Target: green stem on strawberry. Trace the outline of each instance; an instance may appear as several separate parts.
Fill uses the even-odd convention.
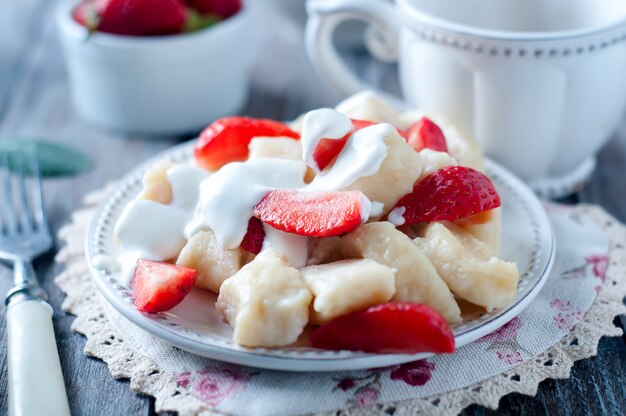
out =
[[[186,33],[193,32],[207,28],[221,21],[222,18],[214,14],[202,14],[192,9],[187,8],[187,19],[184,26],[183,31]]]

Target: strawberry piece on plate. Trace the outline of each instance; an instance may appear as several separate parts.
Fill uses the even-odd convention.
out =
[[[427,117],[424,117],[411,126],[406,135],[407,142],[417,151],[427,148],[437,151],[444,152],[448,151],[446,140],[441,128],[435,123]]]
[[[468,167],[458,166],[452,166],[431,173],[415,185],[412,192],[401,199],[390,213],[389,217],[401,215],[404,220],[404,224],[413,224],[421,222],[442,221],[454,221],[487,211],[501,206],[501,202],[498,192],[489,178],[482,173]]]
[[[377,124],[379,124],[371,121],[351,119],[352,123],[354,127],[355,131]],[[406,140],[408,140],[408,133],[404,130],[396,127],[398,134]]]
[[[248,145],[254,137],[287,137],[299,140],[299,135],[284,124],[273,120],[242,117],[225,117],[217,120],[207,127],[201,134],[196,145],[194,153],[196,162],[201,166],[210,170],[216,170],[228,163],[246,160],[249,152]]]
[[[320,171],[330,164],[341,151],[352,133],[352,131],[341,138],[337,139],[322,138],[319,141],[313,152],[313,158]]]
[[[134,291],[135,297],[134,303],[138,310],[144,312],[153,313],[166,311],[171,309],[182,301],[189,292],[194,284],[196,279],[196,270],[190,268],[162,262],[139,259],[137,263],[135,273],[131,282],[131,287]]]
[[[390,353],[413,354],[426,352],[441,353],[452,353],[455,348],[455,341],[453,333],[444,318],[428,305],[409,303],[387,303],[350,314],[338,317],[322,325],[311,333],[310,340],[313,347],[332,350],[351,350],[378,353]]]
[[[261,250],[264,242],[265,234],[262,223],[257,217],[252,217],[249,221],[247,231],[240,245],[241,248],[246,251],[254,254],[258,254]]]
[[[320,171],[330,164],[341,151],[344,147],[347,141],[352,134],[357,131],[376,124],[378,124],[371,121],[351,119],[353,127],[353,131],[347,134],[343,137],[339,139],[332,139],[324,138],[320,139],[313,153],[313,157]],[[406,132],[400,129],[396,129],[402,137],[406,139]]]
[[[306,192],[279,189],[270,192],[254,207],[254,215],[262,221],[281,231],[312,237],[325,237],[342,235],[355,229],[359,226],[369,217],[370,201],[359,191],[317,192]]]

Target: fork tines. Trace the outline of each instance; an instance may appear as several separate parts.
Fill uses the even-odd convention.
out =
[[[0,238],[22,233],[31,233],[41,231],[47,231],[47,223],[43,206],[43,200],[36,144],[17,149],[0,150]]]

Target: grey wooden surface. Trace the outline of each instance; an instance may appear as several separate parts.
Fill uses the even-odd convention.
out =
[[[186,138],[174,137],[158,140],[143,137],[126,137],[94,129],[79,120],[71,107],[66,77],[52,17],[56,2],[48,0],[0,0],[0,138],[14,136],[43,137],[69,143],[85,152],[97,162],[93,170],[78,178],[46,181],[45,196],[52,227],[55,231],[69,221],[71,212],[79,207],[84,194],[123,174],[138,162]],[[513,394],[501,399],[499,414],[538,414],[561,415],[602,414],[618,415],[626,413],[626,338],[602,339],[596,357],[576,363],[568,380],[543,381],[535,398]],[[60,271],[51,253],[37,261],[37,270],[49,294],[55,310],[54,325],[72,411],[76,415],[146,415],[154,413],[152,399],[132,392],[127,381],[113,381],[104,363],[83,355],[84,338],[70,331],[73,318],[59,309],[63,296],[52,280]],[[258,42],[272,43],[272,48],[262,48],[263,44],[257,45],[250,99],[244,113],[249,115],[289,119],[308,109],[333,104],[339,97],[322,84],[313,72],[301,48],[293,48],[291,35],[265,34]],[[626,170],[626,120],[620,131],[600,155],[599,166],[591,182],[575,199],[580,201],[599,203],[622,221],[626,221],[626,188],[623,183]],[[373,62],[365,53],[357,51],[351,54],[350,63],[372,82],[397,91],[397,81],[392,67]],[[7,413],[6,333],[4,323],[0,328],[0,415]],[[0,266],[0,292],[4,293],[9,287],[11,273]],[[495,413],[473,405],[465,411],[466,416]],[[4,320],[4,307],[0,311],[0,320]],[[623,328],[626,321],[615,319]]]

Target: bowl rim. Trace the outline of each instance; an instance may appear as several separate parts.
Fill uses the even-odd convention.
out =
[[[243,29],[250,16],[250,6],[245,2],[238,13],[212,26],[197,31],[178,34],[151,36],[140,36],[122,35],[99,32],[89,33],[87,29],[72,18],[71,12],[81,0],[65,0],[60,3],[56,10],[56,19],[59,30],[66,36],[100,46],[123,47],[153,47],[163,45],[181,46],[185,43],[194,42],[218,36],[233,30]]]
[[[412,0],[396,0],[397,5],[403,12],[403,20],[411,26],[427,26],[434,29],[438,29],[458,35],[496,41],[521,42],[539,42],[560,41],[579,40],[596,36],[604,35],[618,29],[626,29],[626,6],[620,17],[603,24],[583,27],[579,29],[548,31],[512,31],[496,29],[489,29],[471,25],[459,23],[435,16],[416,7]]]

